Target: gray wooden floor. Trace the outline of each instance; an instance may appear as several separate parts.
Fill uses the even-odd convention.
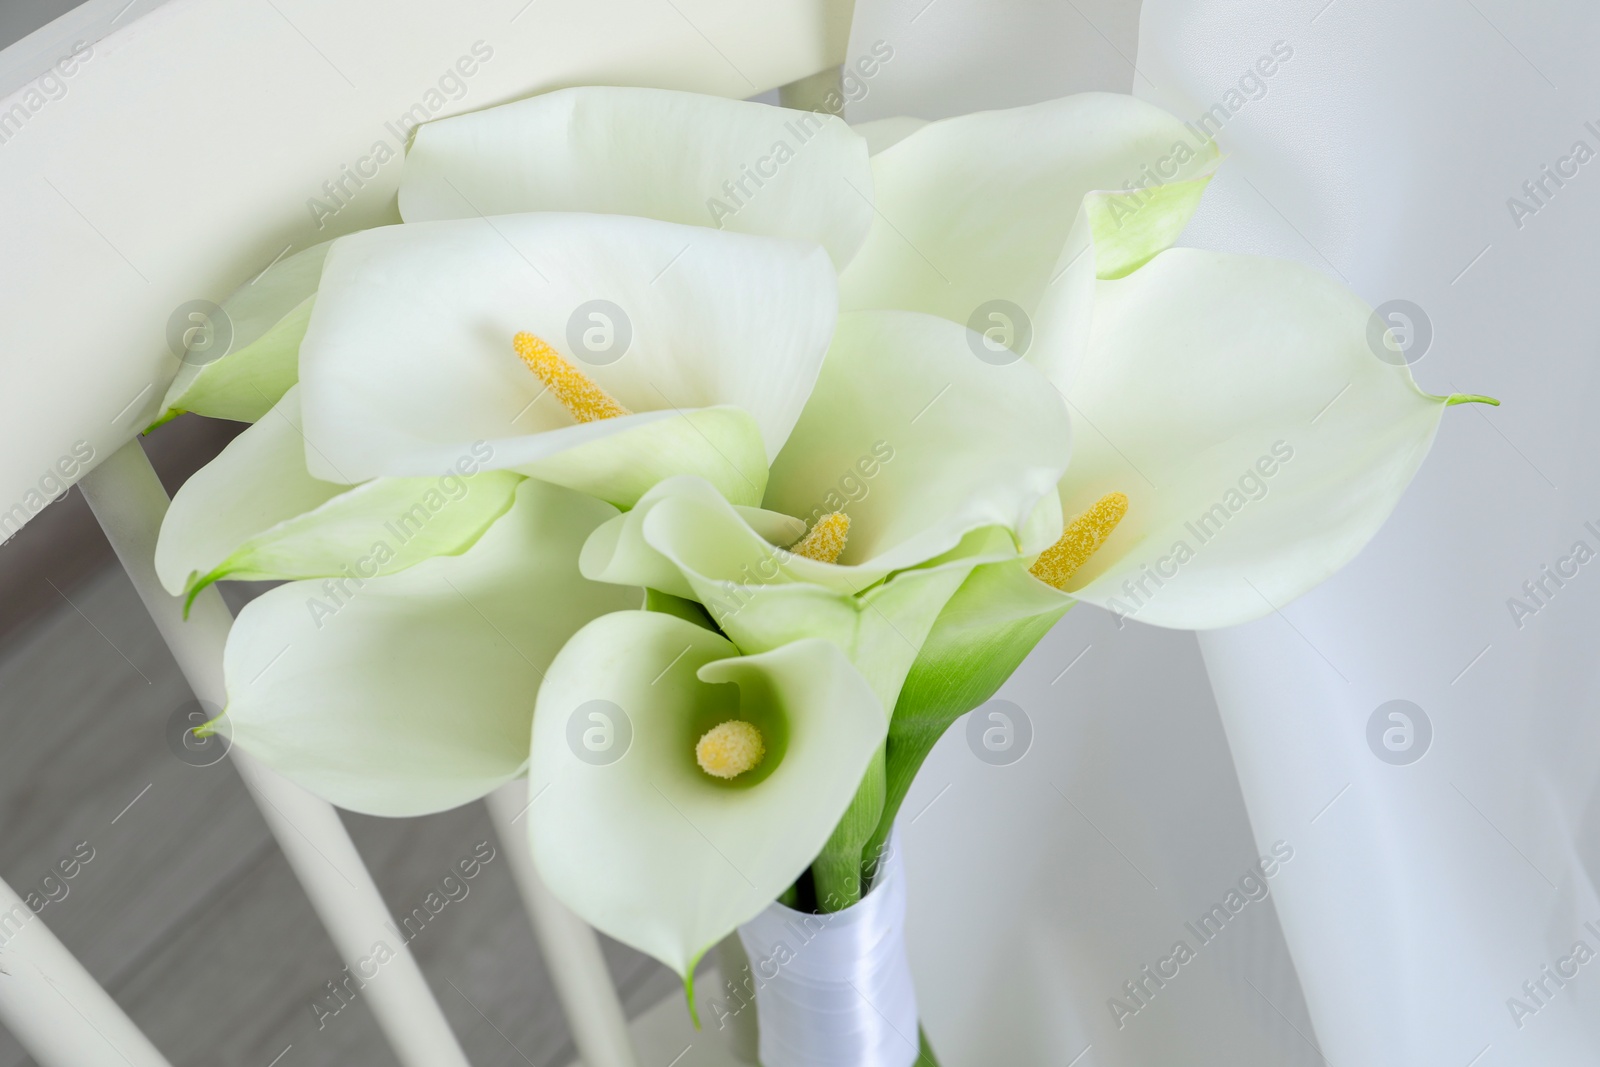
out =
[[[343,967],[228,761],[198,769],[174,757],[164,736],[170,715],[190,697],[184,682],[124,575],[112,564],[85,569],[96,536],[81,500],[56,504],[60,552],[34,542],[0,548],[0,583],[11,606],[51,604],[23,615],[1,608],[0,691],[0,875],[20,894],[56,895],[40,915],[176,1065],[267,1067],[326,1065],[395,1065],[363,1000],[318,1024],[312,1003]],[[411,945],[472,1062],[479,1067],[564,1064],[574,1054],[504,858],[498,857],[418,935]],[[388,820],[346,815],[346,822],[393,912],[408,912],[480,841],[495,842],[485,808],[477,804],[421,819]],[[614,975],[632,1014],[675,992],[675,979],[656,963],[613,943],[606,946]],[[0,1030],[0,1067],[33,1063],[11,1038]],[[94,853],[70,880],[45,883],[61,859]],[[237,607],[243,589],[227,591]]]

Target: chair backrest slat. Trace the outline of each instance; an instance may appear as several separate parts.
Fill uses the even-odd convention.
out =
[[[230,756],[344,961],[357,974],[378,941],[389,945],[395,955],[362,990],[400,1062],[408,1067],[468,1067],[468,1062],[406,943],[393,935],[393,919],[336,810],[238,750]],[[169,499],[138,441],[124,445],[81,483],[81,488],[126,572],[199,701],[219,710],[226,703],[221,656],[232,617],[214,586],[196,597],[185,621],[181,601],[165,592],[154,570],[154,546]]]
[[[179,364],[168,344],[168,322],[182,303],[198,299],[218,301],[285,252],[391,220],[408,124],[481,108],[559,86],[584,83],[656,85],[746,98],[842,62],[850,4],[840,0],[532,0],[522,9],[419,0],[327,0],[316,4],[260,0],[171,0],[103,38],[63,52],[55,66],[0,101],[0,246],[12,251],[0,264],[0,541],[39,510],[61,483],[70,483],[146,426]],[[362,158],[368,161],[359,188],[344,175]],[[392,158],[372,164],[380,141]]]
[[[170,1067],[169,1063],[38,916],[7,884],[0,880],[0,1020],[41,1067]]]

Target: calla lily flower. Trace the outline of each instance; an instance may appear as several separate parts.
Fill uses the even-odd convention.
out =
[[[1038,361],[1067,398],[1078,428],[1077,451],[1059,490],[1065,515],[1080,514],[1109,492],[1127,495],[1127,516],[1063,587],[1068,594],[1152,624],[1195,629],[1232,625],[1266,615],[1325,580],[1361,549],[1390,515],[1429,450],[1446,407],[1479,397],[1430,395],[1417,387],[1390,334],[1367,304],[1325,275],[1297,264],[1183,248],[1162,250],[1194,208],[1187,196],[1139,204],[1125,194],[1098,194],[1087,199],[1075,239],[1081,254],[1040,310]],[[1114,239],[1118,211],[1170,217],[1142,242]],[[1144,264],[1124,275],[1113,272],[1131,258]]]
[[[425,477],[447,466],[478,440],[493,447],[491,465],[568,486],[626,507],[664,476],[695,472],[741,503],[759,501],[768,463],[787,439],[821,364],[835,320],[834,273],[822,249],[788,240],[742,235],[624,216],[527,214],[410,224],[367,231],[338,240],[327,256],[312,319],[300,351],[301,400],[307,434],[318,446],[307,454],[309,471],[323,480],[353,483],[382,476]],[[611,346],[600,359],[584,359],[585,307],[600,301]]]
[[[308,326],[321,273],[330,244],[325,242],[285,257],[237,289],[220,306],[220,321],[214,321],[204,312],[196,312],[193,326],[204,345],[186,345],[183,361],[165,396],[157,426],[186,412],[217,418],[253,423],[265,415],[298,379],[298,349]],[[220,352],[210,350],[225,341],[226,349]]]
[[[535,862],[549,887],[592,925],[662,961],[687,980],[706,949],[766,907],[810,866],[852,799],[869,762],[882,746],[888,719],[879,700],[834,644],[813,638],[743,657],[726,637],[665,613],[625,612],[602,617],[578,632],[555,658],[538,693],[529,769],[529,828]]]
[[[895,129],[872,157],[877,221],[840,280],[844,307],[911,307],[963,322],[995,300],[1008,301],[1020,318],[1003,336],[1015,353],[1042,368],[1073,412],[1075,455],[1058,488],[1063,516],[1070,521],[1109,497],[1126,497],[1124,518],[1060,581],[1065,593],[1159,625],[1194,629],[1230,625],[1269,613],[1332,574],[1377,531],[1425,455],[1449,399],[1418,390],[1404,362],[1374,349],[1370,307],[1316,271],[1261,258],[1173,248],[1218,161],[1216,146],[1160,110],[1125,97],[1087,94],[1032,106]]]
[[[1012,109],[983,112],[918,125],[900,120],[871,124],[875,153],[871,158],[875,214],[866,242],[841,275],[842,308],[902,308],[927,312],[965,323],[994,301],[1008,301],[1031,317],[1057,274],[1083,198],[1093,191],[1187,182],[1213,171],[1219,156],[1214,142],[1199,142],[1180,120],[1147,103],[1120,94],[1086,93]]]
[[[872,182],[867,143],[838,117],[670,90],[623,87],[576,87],[420,126],[408,154],[399,196],[402,217],[408,222],[544,211],[582,212],[638,216],[741,233],[787,238],[821,246],[840,269],[852,259],[872,224]]]
[[[290,582],[248,603],[231,628],[224,659],[228,704],[219,724],[240,746],[312,792],[352,811],[403,817],[443,810],[477,799],[525,771],[536,692],[557,653],[572,634],[597,616],[638,606],[639,590],[587,581],[576,570],[581,543],[616,509],[585,495],[530,479],[519,483],[511,510],[463,554],[429,559],[399,574],[365,579]]]
[[[365,579],[396,573],[428,558],[465,552],[512,505],[521,476],[502,470],[477,471],[493,453],[480,441],[437,478],[380,478],[351,487],[314,478],[306,468],[307,442],[301,424],[296,385],[265,416],[232,441],[220,456],[188,480],[177,492],[165,517],[155,557],[156,572],[169,592],[191,600],[206,586],[219,579],[252,580],[326,578]]]

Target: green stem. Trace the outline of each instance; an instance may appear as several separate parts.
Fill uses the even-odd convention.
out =
[[[862,862],[870,862],[878,855],[893,828],[894,821],[916,775],[934,745],[956,719],[987,701],[1073,603],[1052,593],[1018,567],[993,565],[978,568],[950,601],[910,671],[898,697],[891,721],[885,761],[885,798],[878,825],[864,843]],[[994,611],[995,603],[1015,605],[1010,611]]]
[[[842,910],[858,902],[862,895],[862,851],[882,820],[885,797],[885,748],[880,748],[870,764],[856,795],[811,868],[815,884],[817,910],[824,913]]]
[[[892,830],[895,818],[923,762],[951,722],[963,712],[958,712],[953,716],[930,722],[911,720],[892,727],[886,750],[885,801],[879,822],[861,852],[863,863],[869,863],[881,853]]]

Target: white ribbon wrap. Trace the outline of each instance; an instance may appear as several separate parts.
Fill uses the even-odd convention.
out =
[[[766,1067],[912,1067],[918,1056],[918,1014],[904,940],[906,898],[905,879],[895,833],[879,863],[872,888],[858,904],[839,912],[818,915],[799,912],[775,903],[739,929],[756,987],[760,1063]]]

